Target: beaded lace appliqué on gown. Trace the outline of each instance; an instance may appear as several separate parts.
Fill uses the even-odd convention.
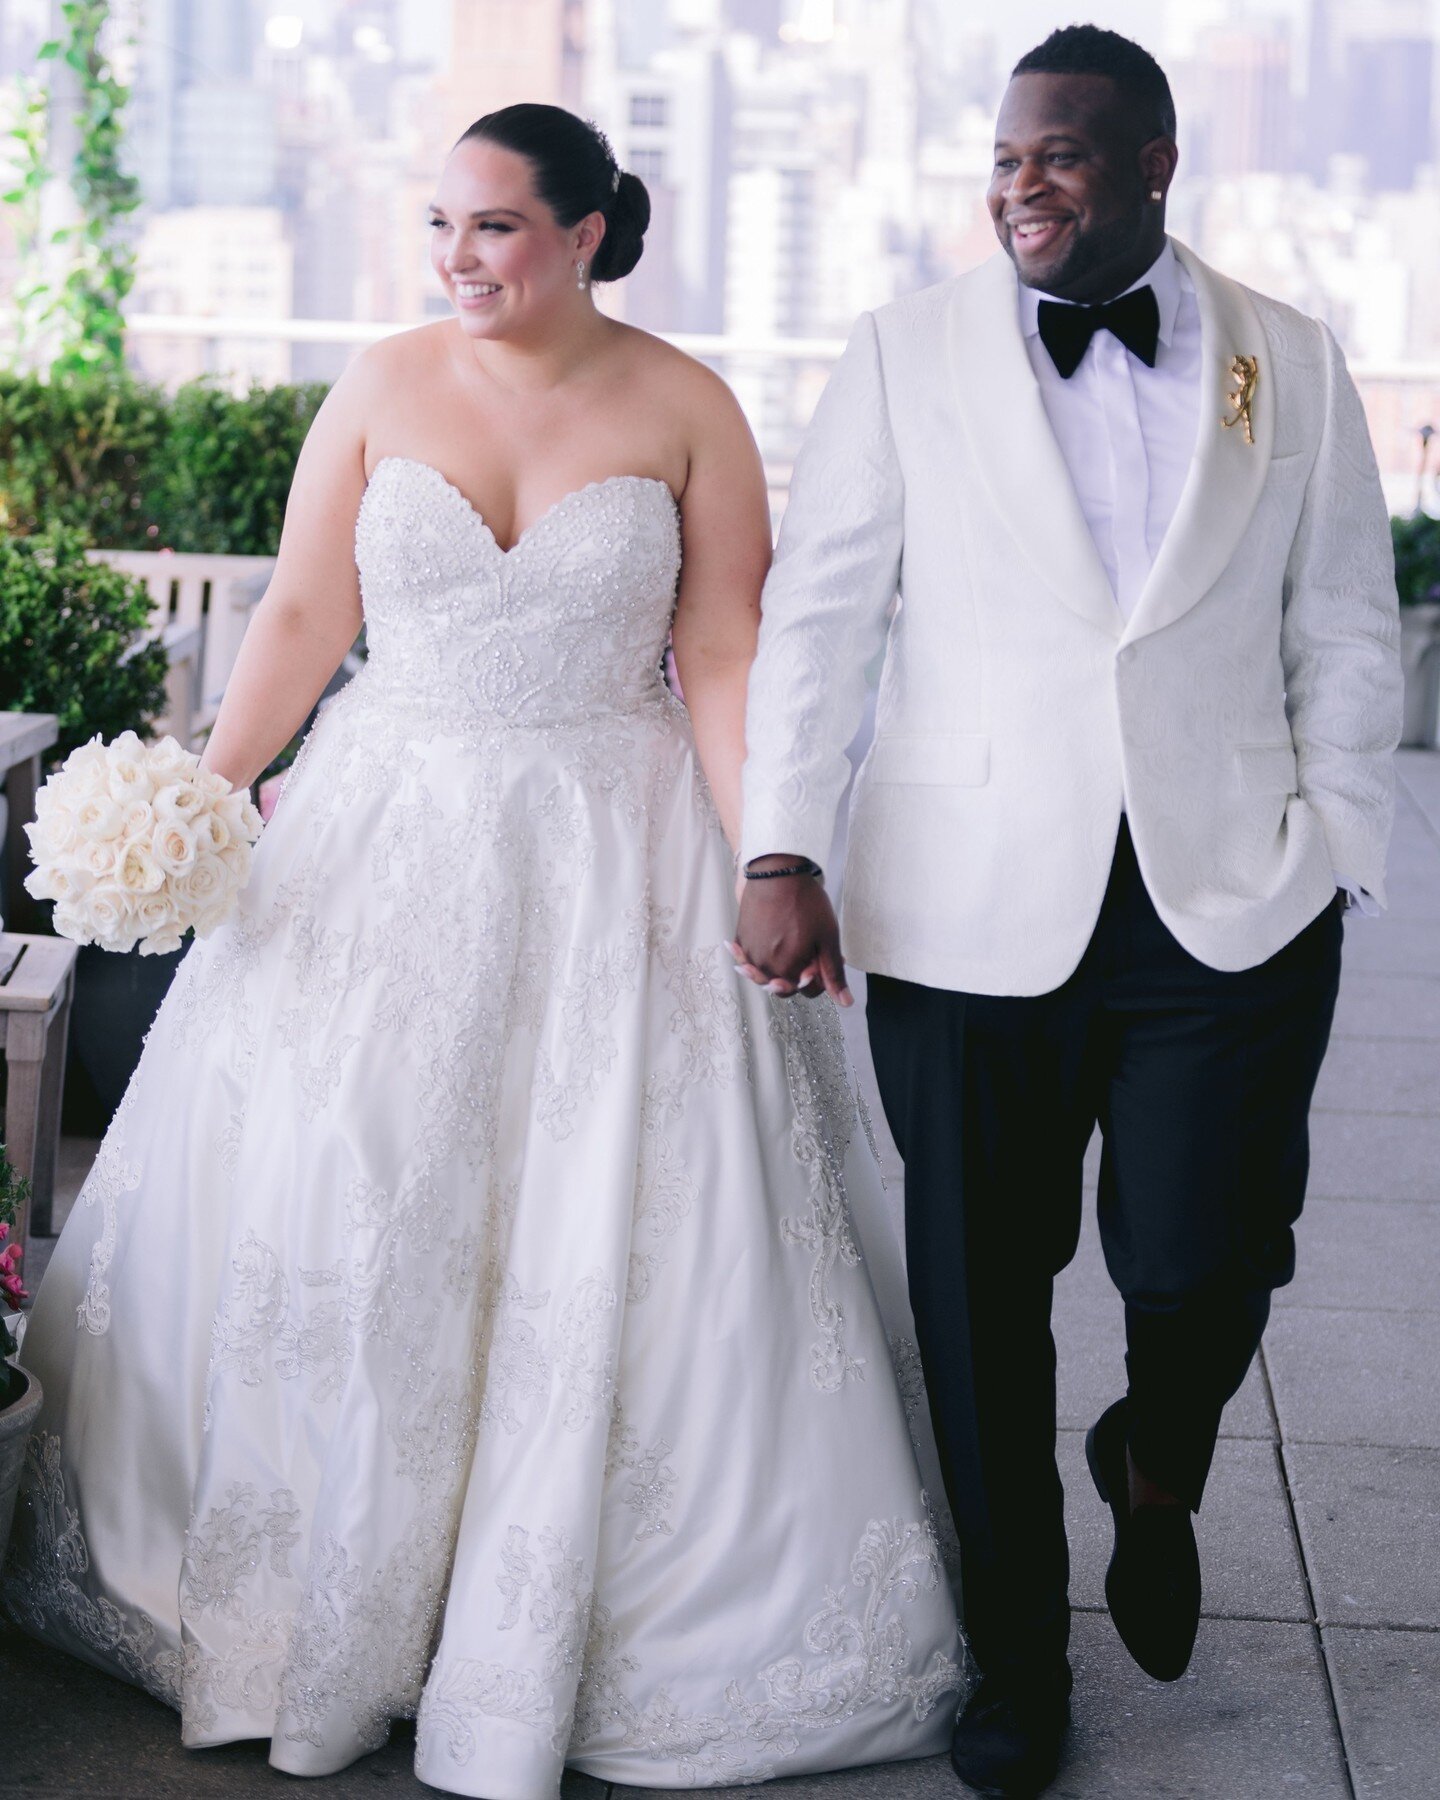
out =
[[[5,1605],[26,1628],[148,1688],[180,1709],[188,1745],[267,1737],[278,1768],[320,1775],[383,1743],[394,1717],[417,1715],[417,1773],[439,1788],[504,1800],[548,1800],[567,1761],[607,1780],[661,1786],[741,1780],[940,1750],[957,1686],[954,1615],[888,1356],[910,1323],[879,1316],[850,1208],[879,1188],[830,1008],[791,1012],[733,978],[720,946],[733,925],[733,874],[681,707],[659,677],[681,555],[677,507],[664,483],[627,475],[569,494],[504,553],[466,498],[429,464],[389,457],[376,468],[356,528],[370,660],[322,716],[298,759],[236,918],[186,958],[40,1294],[26,1350],[47,1391],[4,1585]]]

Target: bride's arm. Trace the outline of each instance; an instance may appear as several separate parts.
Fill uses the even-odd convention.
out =
[[[681,498],[683,565],[671,638],[676,666],[693,727],[697,751],[731,847],[739,844],[747,679],[757,643],[761,591],[772,551],[765,478],[759,454],[738,402],[718,376],[697,367],[688,477]]]
[[[348,368],[321,406],[302,447],[288,499],[275,571],[249,625],[202,760],[238,789],[250,786],[299,729],[359,631],[362,616],[354,551],[355,522],[365,484],[363,419],[367,391],[373,384],[373,352],[368,352]]]

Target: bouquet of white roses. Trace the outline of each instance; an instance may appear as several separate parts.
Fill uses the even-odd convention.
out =
[[[127,731],[107,747],[98,737],[76,749],[36,795],[36,820],[26,827],[36,868],[24,884],[33,898],[54,900],[55,931],[74,941],[126,952],[138,943],[142,954],[161,954],[178,949],[188,928],[206,936],[228,915],[249,874],[253,844],[261,829],[261,818],[245,793],[237,792],[170,736],[149,746]]]

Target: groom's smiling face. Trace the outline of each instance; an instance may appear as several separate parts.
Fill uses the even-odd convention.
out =
[[[1117,84],[1106,75],[1024,73],[1010,80],[997,120],[994,168],[987,202],[1000,242],[1026,285],[1070,300],[1105,301],[1133,283],[1156,258],[1164,242],[1163,205],[1149,200],[1152,191],[1166,192],[1175,166],[1175,145],[1168,137],[1149,137],[1139,128]]]

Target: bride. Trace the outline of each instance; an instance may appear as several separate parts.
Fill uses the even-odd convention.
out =
[[[365,620],[369,660],[308,736],[235,917],[184,962],[41,1287],[26,1352],[46,1391],[3,1594],[23,1627],[172,1702],[191,1747],[266,1737],[277,1769],[323,1775],[385,1742],[392,1718],[418,1715],[416,1774],[451,1793],[531,1800],[555,1794],[564,1765],[647,1787],[740,1782],[944,1750],[958,1685],[955,1620],[871,1282],[891,1287],[910,1411],[924,1404],[835,1008],[774,999],[737,980],[720,947],[731,931],[744,693],[770,544],[762,469],[738,407],[717,376],[593,306],[591,283],[624,276],[639,258],[649,200],[594,129],[557,108],[519,105],[479,120],[448,158],[433,211],[433,260],[456,317],[381,342],[358,359],[327,399],[299,459],[276,573],[246,641],[204,761],[239,787],[253,781],[301,722]],[[659,677],[671,625],[689,716]],[[866,1272],[846,1196],[871,1208]]]

